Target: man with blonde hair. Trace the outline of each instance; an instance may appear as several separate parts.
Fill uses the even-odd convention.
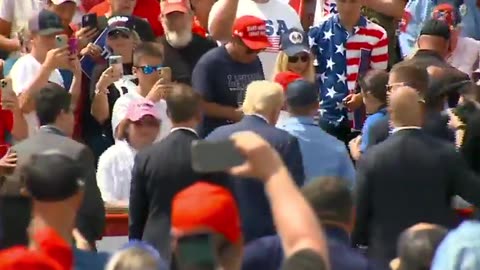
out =
[[[296,138],[290,135],[285,131],[275,128],[276,123],[285,98],[283,92],[282,86],[276,83],[265,81],[254,81],[247,86],[245,97],[242,109],[245,115],[241,121],[237,123],[220,127],[214,130],[206,139],[212,141],[227,140],[233,134],[242,131],[253,131],[259,135],[268,142],[279,153],[293,178],[299,186],[304,182],[304,175],[302,157],[300,151],[299,144]],[[231,181],[233,191],[239,207],[244,235],[246,242],[263,236],[275,234],[275,231],[267,198],[264,192],[264,187],[256,181]],[[229,180],[237,177],[224,175]]]

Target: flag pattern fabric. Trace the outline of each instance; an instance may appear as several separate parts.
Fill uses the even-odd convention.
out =
[[[336,0],[316,0],[317,1],[316,3],[314,17],[314,25],[315,25],[325,20],[330,16],[334,14],[337,14],[337,7]]]
[[[87,55],[80,59],[81,67],[84,74],[90,79],[92,78],[92,74],[95,66],[98,64],[96,60],[91,57]],[[111,53],[109,49],[106,44],[106,41],[108,33],[108,27],[101,32],[101,33],[95,41],[94,44],[98,46],[103,49],[102,54],[101,53],[102,58],[106,60],[110,55],[111,57]]]
[[[356,129],[360,129],[364,120],[364,114],[360,113],[349,114],[343,102],[344,98],[351,93],[356,93],[357,81],[360,76],[370,69],[386,69],[388,62],[388,40],[386,32],[382,27],[368,20],[364,16],[360,17],[359,23],[355,26],[351,34],[340,24],[338,14],[335,14],[318,26],[310,28],[309,35],[312,52],[315,56],[317,65],[317,80],[319,87],[319,93],[321,100],[320,107],[321,121],[327,121],[329,124],[337,126],[344,121],[353,119],[352,128]]]

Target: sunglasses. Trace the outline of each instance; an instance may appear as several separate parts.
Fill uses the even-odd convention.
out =
[[[310,57],[307,55],[303,55],[301,56],[289,56],[288,58],[288,62],[291,63],[296,63],[300,60],[301,62],[305,62],[304,63],[309,61]]]
[[[129,39],[131,35],[122,31],[116,30],[108,33],[108,38],[111,39],[118,39],[120,38],[125,39]]]
[[[149,75],[155,72],[156,71],[160,71],[164,66],[160,64],[161,65],[153,66],[148,65],[136,67],[139,68],[145,75]]]

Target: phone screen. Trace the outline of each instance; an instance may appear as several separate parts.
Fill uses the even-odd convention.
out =
[[[82,28],[88,28],[86,27],[93,28],[97,28],[98,23],[97,20],[97,15],[95,14],[87,14],[82,17],[82,22],[81,24]]]
[[[191,150],[192,154],[192,167],[195,171],[207,173],[212,172],[220,172],[233,167],[241,165],[245,162],[244,156],[237,150],[232,141],[228,140],[215,142],[211,142],[203,140],[193,141]]]
[[[179,238],[176,251],[177,261],[179,265],[181,270],[188,269],[215,269],[216,262],[215,249],[214,251],[213,239],[211,234],[198,234],[194,235],[190,235]]]

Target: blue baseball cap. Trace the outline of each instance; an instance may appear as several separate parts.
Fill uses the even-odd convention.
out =
[[[286,32],[281,35],[281,40],[280,42],[281,46],[281,50],[285,52],[289,56],[294,56],[299,53],[305,52],[309,54],[310,50],[308,39],[308,37],[305,32],[299,29],[295,28],[291,28]]]
[[[291,82],[287,87],[285,95],[286,95],[286,101],[287,105],[294,107],[305,106],[311,105],[319,102],[318,90],[315,84],[310,82],[302,79]]]

